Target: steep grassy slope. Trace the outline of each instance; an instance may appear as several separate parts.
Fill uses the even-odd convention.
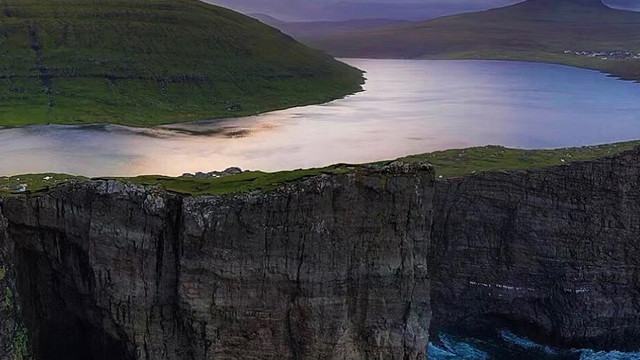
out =
[[[358,90],[362,79],[359,71],[336,61],[329,56],[307,48],[285,35],[255,20],[222,8],[191,0],[0,0],[0,126],[16,126],[41,123],[62,123],[67,124],[100,122],[144,126],[183,121],[248,114],[297,105],[328,101]]]
[[[340,56],[386,58],[451,58],[524,60],[560,63],[605,71],[629,79],[640,80],[640,60],[631,58],[617,59],[576,55],[564,51],[626,51],[640,53],[640,13],[612,9],[604,5],[598,0],[531,0],[511,6],[480,12],[457,15],[421,22],[406,26],[351,32],[330,36],[318,36],[312,39],[304,39],[307,43]]]

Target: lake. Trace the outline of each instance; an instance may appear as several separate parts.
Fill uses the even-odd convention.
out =
[[[0,175],[46,172],[62,172],[93,176],[124,176],[144,174],[178,175],[187,172],[220,170],[230,166],[267,171],[323,166],[337,162],[356,163],[395,158],[406,155],[453,148],[492,144],[523,148],[545,148],[588,145],[640,138],[640,85],[611,78],[597,72],[557,65],[516,62],[487,61],[381,60],[347,59],[348,63],[367,71],[365,91],[327,104],[289,109],[251,117],[208,121],[149,129],[135,129],[110,125],[78,126],[39,126],[0,130]]]

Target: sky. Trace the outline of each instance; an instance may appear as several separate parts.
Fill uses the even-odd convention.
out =
[[[311,21],[326,20],[335,21],[357,19],[372,19],[419,20],[463,12],[476,11],[513,4],[521,0],[380,0],[204,0],[204,1],[227,7],[246,14],[265,14],[286,21]],[[640,10],[640,0],[604,0],[609,6]]]

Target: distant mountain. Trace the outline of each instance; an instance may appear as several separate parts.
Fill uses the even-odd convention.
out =
[[[224,6],[246,14],[264,14],[281,20],[285,22],[347,21],[357,19],[381,19],[419,21],[448,15],[485,10],[515,4],[523,0],[202,0]],[[640,0],[605,0],[605,4],[618,8],[636,10],[640,9]]]
[[[265,24],[275,27],[280,26],[286,24],[286,22],[269,15],[257,13],[253,14],[247,14],[247,15],[264,23]]]
[[[113,123],[142,126],[151,126],[163,123],[233,116],[331,100],[359,90],[362,77],[360,72],[318,51],[310,49],[273,28],[233,11],[194,0],[155,0],[151,1],[93,0],[1,0],[0,5],[0,126],[15,126],[42,123]]]
[[[640,13],[609,8],[597,0],[529,0],[515,5],[479,12],[456,15],[400,26],[352,31],[339,34],[305,39],[306,43],[341,57],[406,58],[449,58],[526,60],[554,62],[602,70],[627,78],[640,79],[640,60],[634,58],[640,51]],[[600,51],[610,54],[595,56]]]
[[[515,3],[520,0],[457,0],[453,1],[429,0],[294,0],[202,0],[208,2],[227,7],[246,14],[264,14],[288,22],[347,21],[367,19],[383,19],[416,21],[464,12],[483,10]]]
[[[382,28],[351,32],[329,37],[315,39],[309,43],[340,56],[390,57],[411,58],[448,54],[452,55],[476,52],[527,51],[549,51],[553,52],[575,49],[587,50],[594,49],[629,50],[640,49],[640,13],[612,9],[604,5],[598,0],[527,0],[529,1],[506,7],[480,12],[455,15],[393,28]]]
[[[412,23],[411,21],[380,19],[367,19],[340,21],[331,22],[327,21],[297,22],[286,22],[264,14],[252,14],[251,16],[265,23],[278,29],[287,34],[303,42],[307,39],[312,39],[318,37],[331,36],[359,30],[377,29],[387,27],[408,25]]]

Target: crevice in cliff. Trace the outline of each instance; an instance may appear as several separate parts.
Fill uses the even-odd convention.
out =
[[[105,316],[99,309],[93,308],[90,302],[77,288],[66,281],[64,272],[56,269],[50,265],[50,259],[41,253],[29,249],[17,248],[15,253],[19,276],[18,283],[26,320],[31,335],[33,351],[36,359],[47,360],[84,360],[88,359],[101,360],[121,359],[125,360],[133,358],[128,349],[127,344],[113,334],[109,334],[98,319]],[[75,249],[69,248],[69,252],[81,256]]]
[[[65,201],[54,201],[45,206],[37,196],[17,207],[32,217],[18,219],[20,223],[8,220],[7,235],[10,246],[3,246],[12,250],[11,256],[15,265],[16,281],[22,313],[29,337],[29,345],[36,360],[108,360],[115,359],[132,360],[134,357],[125,339],[123,331],[115,326],[109,314],[94,303],[91,297],[96,291],[96,278],[86,249],[68,239],[66,232],[49,226],[48,220],[64,221]],[[42,209],[49,205],[52,213],[47,215],[47,220],[43,220]],[[11,210],[15,211],[16,201]]]
[[[8,221],[3,217],[3,204],[0,198],[0,321],[0,359],[23,360],[32,359],[31,350],[29,346],[29,335],[24,323],[21,305],[16,283],[16,275],[13,254],[13,246],[10,242],[7,232]]]
[[[306,341],[305,343],[305,323],[304,319],[306,315],[303,306],[299,303],[299,299],[302,294],[301,273],[305,258],[306,232],[299,241],[298,248],[296,252],[296,256],[297,262],[295,270],[295,288],[291,290],[291,293],[286,315],[286,325],[289,344],[292,359],[295,360],[303,359],[305,356]],[[288,202],[287,209],[290,204]]]

